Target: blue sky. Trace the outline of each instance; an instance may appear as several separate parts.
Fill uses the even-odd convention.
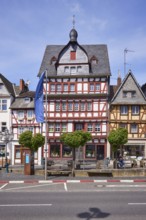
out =
[[[116,85],[116,79],[118,75],[118,70],[120,70],[122,78],[124,77],[124,49],[126,48],[131,51],[126,53],[126,72],[131,69],[135,77],[140,85],[146,83],[146,1],[144,0],[0,0],[0,72],[13,83],[19,84],[20,79],[29,80],[30,82],[30,90],[35,90],[38,80],[37,76],[42,60],[46,46],[50,44],[67,44],[69,40],[69,33],[72,28],[72,16],[75,15],[75,27],[78,32],[78,44],[107,44],[112,76],[111,77],[111,83]]]

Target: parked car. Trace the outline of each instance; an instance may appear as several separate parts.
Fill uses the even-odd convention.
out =
[[[140,161],[140,167],[146,167],[146,158],[142,158]]]

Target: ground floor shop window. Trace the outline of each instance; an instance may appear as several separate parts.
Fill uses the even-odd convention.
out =
[[[142,156],[143,158],[144,154],[144,145],[124,145],[123,149],[123,153],[127,156],[137,156],[135,157]]]
[[[65,146],[65,144],[62,148],[62,157],[68,158],[66,157],[72,157],[72,148],[68,146]]]
[[[86,148],[85,153],[85,157],[88,158],[95,158],[95,145],[87,145]]]
[[[60,157],[60,145],[51,145],[50,148],[50,153],[51,157]]]

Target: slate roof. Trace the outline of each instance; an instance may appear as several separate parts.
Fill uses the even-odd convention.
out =
[[[131,69],[128,74],[125,77],[123,81],[115,93],[113,94],[113,98],[111,99],[111,103],[114,104],[127,104],[125,105],[132,104],[136,104],[134,105],[142,104],[146,104],[146,98],[134,76],[131,71]],[[126,91],[131,91],[135,90],[136,88],[137,97],[133,98],[123,98],[123,93],[121,92]]]
[[[14,87],[13,89],[13,84],[0,73],[0,77],[8,91],[11,96],[12,94],[13,98],[15,96]]]
[[[28,91],[26,92],[21,94],[17,97],[16,98],[12,105],[11,105],[10,109],[34,109],[34,102],[35,92],[33,91]],[[28,103],[24,101],[24,98],[26,97],[30,98],[30,102]]]
[[[109,76],[111,75],[109,61],[107,46],[108,45],[80,45],[86,52],[88,56],[89,61],[94,56],[97,58],[98,62],[98,63],[91,66],[91,73],[89,74],[98,75],[104,75]],[[38,75],[39,77],[43,71],[44,72],[47,68],[48,74],[53,76],[57,75],[56,68],[54,67],[56,66],[51,64],[51,59],[55,56],[57,60],[60,52],[66,45],[48,45],[45,50],[45,51],[41,65]]]

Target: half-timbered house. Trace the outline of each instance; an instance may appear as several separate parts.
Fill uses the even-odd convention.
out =
[[[76,130],[82,130],[91,132],[92,136],[92,141],[86,144],[82,149],[80,153],[80,158],[85,159],[104,159],[107,154],[107,134],[108,112],[108,99],[109,91],[110,69],[107,46],[105,45],[80,45],[77,40],[78,34],[74,27],[70,32],[70,41],[65,45],[48,45],[46,48],[40,69],[38,76],[40,76],[42,72],[47,71],[47,80],[44,80],[44,98],[47,92],[47,105],[44,103],[45,110],[48,129],[45,132],[45,124],[43,127],[43,136],[47,135],[47,139],[48,143],[47,148],[47,157],[54,159],[68,159],[72,158],[72,150],[67,146],[60,142],[60,135],[64,132],[72,132]]]
[[[111,86],[111,91],[114,91],[113,96],[110,103],[109,120],[109,131],[122,127],[126,128],[128,131],[128,142],[124,145],[123,152],[124,153],[130,156],[136,156],[134,157],[141,156],[146,157],[146,98],[135,78],[131,71],[129,71],[129,72],[124,79],[122,83],[115,87]]]
[[[12,162],[11,160],[12,165],[23,164],[24,164],[25,153],[27,149],[26,149],[19,144],[19,135],[25,131],[28,130],[32,131],[34,134],[40,132],[40,127],[39,123],[36,122],[34,110],[34,102],[35,92],[33,91],[29,91],[27,86],[25,82],[21,78],[20,82],[20,86],[15,86],[15,93],[16,95],[15,100],[10,107],[11,111],[12,128],[13,132],[14,138],[12,142]],[[42,155],[41,148],[34,155],[36,164],[41,164]]]

